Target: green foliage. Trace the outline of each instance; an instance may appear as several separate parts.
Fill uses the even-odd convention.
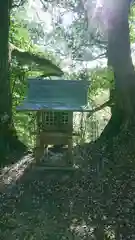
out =
[[[133,5],[133,8],[132,6],[131,11],[129,19],[130,34],[130,38],[132,44],[133,43],[135,42],[135,31],[134,27],[135,15],[135,5]]]
[[[25,50],[32,50],[32,43],[28,32],[26,28],[24,28],[22,23],[17,19],[16,18],[14,15],[12,17],[11,15],[10,28],[9,38],[11,43],[16,44],[14,45],[20,48],[23,48]]]
[[[18,61],[17,57],[13,58],[12,59],[10,72],[11,74],[11,85],[13,100],[13,116],[15,125],[19,135],[22,141],[30,147],[33,145],[34,137],[33,138],[32,133],[34,130],[34,125],[33,114],[19,113],[16,112],[16,107],[23,99],[25,95],[26,97],[27,83],[27,78],[30,76],[37,76],[48,73],[49,70],[49,74],[54,73],[59,71],[60,72],[59,68],[55,67],[55,65],[48,63],[46,59],[48,59],[54,62],[54,63],[58,63],[51,53],[47,52],[48,53],[42,53],[37,46],[33,44],[31,38],[27,29],[24,25],[22,21],[21,23],[14,15],[11,16],[10,31],[9,37],[10,43],[11,43],[16,47],[17,47],[26,51],[25,57],[26,56],[27,57],[26,62],[28,62],[28,64],[27,65],[22,64],[22,63]],[[28,65],[30,60],[35,59],[37,59],[36,55],[43,59],[39,59],[35,61],[37,61],[34,68],[34,63],[32,66]],[[29,54],[35,54],[35,58]],[[36,67],[38,64],[43,66]],[[48,64],[46,65],[44,70],[44,64]],[[36,70],[35,72],[35,69],[39,69],[38,71]],[[41,67],[41,71],[40,69],[39,67]]]
[[[95,95],[100,91],[98,90],[105,89],[103,90],[113,88],[113,84],[114,84],[113,80],[114,78],[112,70],[107,68],[107,67],[102,68],[98,67],[99,68],[89,69],[90,70],[86,69],[82,70],[76,73],[74,73],[67,75],[67,79],[71,79],[86,80],[90,81],[90,90],[89,94],[90,96]]]
[[[16,113],[16,107],[19,103],[19,102],[23,100],[25,92],[26,92],[26,85],[27,85],[26,81],[26,77],[29,75],[28,68],[26,68],[26,69],[17,62],[16,59],[12,59],[11,67],[10,71],[11,75],[11,85],[12,93],[13,111],[13,120],[19,136],[21,140],[27,144],[29,144],[28,136],[29,134],[28,128],[28,124],[29,120],[27,115],[26,114],[22,114]],[[17,19],[13,16],[11,16],[10,30],[9,37],[10,42],[14,44],[14,45],[18,47],[26,50],[30,50],[32,48],[32,44],[27,30],[22,26],[21,22],[17,21]]]
[[[34,139],[31,133],[34,129],[34,124],[33,115],[24,113],[17,113],[16,110],[16,106],[23,100],[26,95],[27,85],[27,78],[30,76],[40,75],[42,73],[40,72],[31,71],[31,69],[29,69],[29,66],[26,67],[19,64],[16,59],[12,59],[11,67],[10,71],[11,75],[11,85],[13,100],[13,117],[16,129],[20,138],[24,143],[30,147],[32,147]],[[14,44],[16,46],[27,51],[28,51],[39,54],[39,51],[37,47],[32,44],[29,34],[27,29],[22,26],[24,25],[15,18],[16,17],[11,17],[10,32],[10,42]]]
[[[106,66],[106,68],[97,68],[93,70],[90,72],[91,86],[91,94],[92,94],[96,95],[98,90],[101,89],[108,89],[113,88],[113,80],[114,78],[113,73],[110,68],[109,70]]]

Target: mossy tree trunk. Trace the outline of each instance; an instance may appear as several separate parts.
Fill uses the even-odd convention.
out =
[[[118,134],[121,129],[122,125],[133,122],[135,113],[135,97],[134,99],[135,91],[135,76],[134,69],[131,57],[129,27],[128,19],[130,6],[130,1],[125,0],[121,0],[117,1],[113,0],[112,2],[110,14],[108,19],[108,64],[112,67],[114,74],[115,87],[114,94],[115,103],[112,108],[112,116],[109,123],[104,130],[103,135],[110,135],[114,136]]]
[[[0,152],[1,156],[0,159],[2,162],[2,159],[6,154],[8,150],[10,151],[12,147],[12,150],[18,146],[18,143],[16,147],[15,145],[15,141],[17,143],[18,141],[15,130],[12,123],[12,98],[10,84],[10,69],[9,64],[10,66],[9,59],[10,59],[9,54],[9,37],[10,17],[10,10],[11,2],[8,0],[0,0],[0,52]]]

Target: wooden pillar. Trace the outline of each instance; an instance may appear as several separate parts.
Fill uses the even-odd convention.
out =
[[[44,142],[41,136],[41,134],[39,134],[38,136],[37,134],[36,141],[36,145],[35,156],[35,160],[38,161],[43,157],[44,153]]]
[[[72,150],[73,145],[72,136],[70,136],[68,140],[68,150],[67,154],[68,152],[67,156],[68,160],[67,158],[68,161],[68,164],[71,165],[73,165],[73,161]]]
[[[36,139],[36,143],[35,156],[35,160],[38,161],[41,159],[44,154],[44,143],[41,132],[43,130],[41,129],[40,128],[40,116],[41,112],[37,112],[36,119],[37,130]]]

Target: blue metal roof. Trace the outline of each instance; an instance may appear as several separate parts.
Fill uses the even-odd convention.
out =
[[[87,101],[87,94],[89,85],[89,81],[75,80],[52,80],[34,79],[30,79],[28,82],[28,90],[27,97],[20,106],[16,107],[18,111],[23,111],[27,110],[28,111],[49,110],[59,110],[78,111],[85,111],[88,102]]]

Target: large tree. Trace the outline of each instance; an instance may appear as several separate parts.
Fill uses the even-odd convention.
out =
[[[128,20],[130,9],[131,1],[123,0],[119,0],[118,2],[112,1],[105,1],[103,9],[104,15],[106,22],[106,28],[108,35],[108,64],[112,69],[114,73],[114,105],[112,108],[112,116],[109,124],[105,130],[110,130],[109,126],[114,128],[116,126],[116,133],[118,133],[120,129],[121,124],[125,124],[128,120],[128,122],[134,119],[135,105],[134,97],[135,89],[135,79],[134,68],[131,57],[130,41],[129,30],[129,24]]]
[[[10,90],[9,71],[9,60],[8,62],[9,50],[8,40],[9,36],[9,25],[10,7],[9,0],[3,0],[1,1],[0,2],[0,33],[1,37],[0,44],[0,133],[1,131],[0,138],[0,151],[2,155],[2,153],[4,148],[6,148],[4,141],[7,137],[7,130],[9,123],[11,119],[11,94]]]

